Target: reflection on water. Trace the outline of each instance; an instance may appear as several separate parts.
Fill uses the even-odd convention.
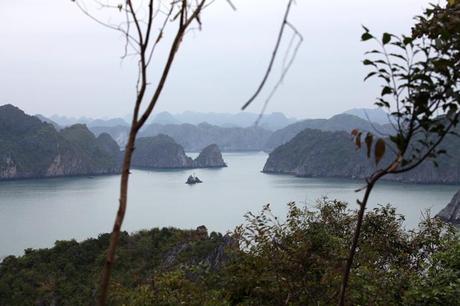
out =
[[[298,178],[290,176],[264,174],[260,172],[268,155],[264,153],[228,153],[223,156],[229,167],[221,169],[167,170],[158,171],[134,170],[130,182],[129,202],[124,227],[126,231],[134,231],[146,228],[169,226],[185,228],[194,228],[203,224],[209,229],[224,232],[233,228],[244,221],[243,216],[247,211],[259,211],[263,204],[270,203],[275,214],[282,216],[286,211],[286,203],[293,201],[313,205],[317,199],[325,196],[344,200],[352,203],[351,207],[356,207],[356,189],[363,186],[361,181],[338,179]],[[110,231],[117,207],[119,176],[100,176],[91,178],[86,177],[0,182],[0,258],[9,254],[21,254],[24,248],[52,247],[54,241],[74,238],[78,240],[96,236],[100,233]],[[449,202],[454,193],[458,190],[458,186],[427,185],[414,185],[382,182],[376,188],[370,200],[370,207],[390,203],[398,208],[399,213],[406,215],[407,226],[412,227],[417,223],[423,210],[429,209],[436,213]],[[204,183],[191,186],[184,183],[190,173],[195,173]]]

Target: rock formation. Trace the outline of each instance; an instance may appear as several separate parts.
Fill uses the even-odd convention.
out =
[[[194,161],[193,164],[195,168],[216,168],[225,167],[227,166],[222,157],[221,151],[220,151],[218,146],[215,144],[211,144],[203,149],[199,155]]]
[[[363,179],[369,176],[376,168],[375,164],[366,158],[365,149],[357,151],[349,133],[343,132],[327,132],[318,130],[306,129],[285,144],[280,146],[271,152],[262,172],[271,173],[279,173],[290,174],[303,177],[334,177]],[[460,138],[453,136],[447,136],[440,148],[447,150],[447,155],[440,156],[437,160],[438,168],[428,159],[413,170],[397,175],[387,176],[383,179],[414,183],[460,183]],[[380,164],[387,164],[393,158],[391,150],[388,150]]]
[[[161,134],[154,137],[145,137],[137,139],[136,144],[136,148],[134,152],[132,166],[140,168],[157,168],[162,169],[193,168],[193,160],[185,154],[184,149],[170,137],[166,135]]]
[[[136,143],[136,149],[133,158],[133,167],[141,168],[164,169],[175,169],[208,168],[227,167],[222,157],[222,155],[217,145],[209,145],[203,150],[195,160],[187,156],[182,146],[176,143],[174,139],[166,135],[161,134],[154,137],[143,137],[138,139]]]
[[[460,191],[458,191],[454,196],[449,204],[436,215],[445,221],[456,225],[460,225]]]
[[[192,185],[200,183],[202,183],[202,182],[197,176],[191,175],[187,178],[186,184]]]
[[[13,105],[2,105],[0,109],[0,179],[36,178],[75,175],[91,175],[117,173],[119,169],[120,151],[116,143],[107,135],[102,135],[97,138],[91,133],[85,125],[76,125],[59,131],[51,124],[41,121],[38,117],[28,115]]]

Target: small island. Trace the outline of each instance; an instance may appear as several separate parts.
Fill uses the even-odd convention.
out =
[[[190,175],[187,180],[186,183],[186,184],[190,185],[199,184],[197,183],[202,183],[202,182],[198,177],[194,175]]]

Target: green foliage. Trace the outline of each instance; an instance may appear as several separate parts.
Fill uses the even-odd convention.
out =
[[[37,304],[50,305],[88,305],[94,301],[102,264],[109,241],[109,234],[104,234],[95,239],[90,239],[79,243],[75,241],[57,241],[53,248],[40,250],[26,250],[23,257],[6,257],[0,266],[0,305],[33,305]],[[190,290],[199,287],[198,275],[210,273],[208,267],[215,267],[220,263],[213,252],[224,243],[222,235],[216,234],[209,236],[198,235],[195,231],[187,231],[168,228],[140,232],[130,236],[125,232],[121,234],[120,246],[117,252],[117,264],[114,268],[112,298],[114,305],[131,305],[136,301],[141,305],[146,288],[156,288],[155,283],[163,284],[183,276],[179,281],[190,286]],[[161,289],[153,301],[163,301],[163,290],[173,291],[173,287]],[[186,291],[179,291],[177,299],[184,299],[188,296]],[[169,305],[176,305],[172,301]]]
[[[258,215],[248,215],[248,224],[236,230],[241,242],[241,254],[234,263],[226,266],[227,275],[225,288],[229,291],[232,304],[251,305],[329,305],[335,303],[340,282],[344,258],[348,251],[348,244],[355,226],[356,216],[348,212],[343,202],[324,200],[319,202],[317,210],[302,209],[291,203],[286,221],[282,223],[272,215],[268,206]],[[403,217],[396,214],[395,209],[387,205],[367,212],[364,221],[360,244],[353,267],[348,296],[348,303],[355,305],[429,305],[430,300],[450,301],[450,305],[460,303],[455,297],[460,289],[460,277],[458,247],[460,243],[453,229],[436,219],[426,219],[415,231],[406,231],[402,225]],[[435,283],[431,273],[435,273],[440,278],[445,278],[443,282]],[[432,288],[424,291],[423,299],[417,294],[426,287]],[[441,260],[445,260],[444,264],[440,265]]]
[[[287,215],[282,221],[272,214],[268,205],[258,215],[248,213],[246,223],[236,229],[232,238],[215,233],[208,235],[198,231],[188,231],[169,228],[142,231],[132,235],[122,234],[109,297],[110,305],[329,305],[335,303],[340,282],[343,264],[356,219],[343,202],[324,199],[311,209],[290,203]],[[359,305],[460,305],[457,298],[460,291],[460,242],[453,229],[439,220],[427,218],[416,230],[408,231],[402,226],[403,218],[389,206],[384,206],[366,213],[360,245],[353,268],[347,303]],[[6,257],[0,266],[0,305],[90,305],[94,299],[109,235],[105,234],[79,243],[75,241],[58,241],[52,249],[26,250],[24,257]]]

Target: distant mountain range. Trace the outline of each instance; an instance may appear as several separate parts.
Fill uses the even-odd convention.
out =
[[[171,137],[188,151],[193,152],[199,152],[205,147],[210,144],[217,144],[222,151],[261,151],[266,141],[272,132],[259,127],[249,127],[245,128],[237,127],[224,127],[214,126],[206,123],[202,123],[197,125],[188,124],[172,125],[165,125],[153,124],[149,125],[140,131],[140,137],[149,137],[161,134],[167,135]]]
[[[224,113],[204,113],[187,111],[180,114],[172,114],[165,112],[160,113],[154,117],[152,123],[163,124],[190,124],[197,125],[201,123],[207,123],[211,125],[222,127],[249,127],[253,126],[259,117],[259,114],[244,112],[234,114]],[[265,114],[261,119],[259,123],[259,127],[269,130],[276,130],[284,127],[297,121],[296,119],[286,117],[283,113],[277,112],[278,113]]]
[[[259,114],[243,112],[234,114],[226,113],[204,113],[187,111],[179,114],[172,114],[168,112],[162,112],[153,116],[153,119],[148,122],[150,124],[154,123],[166,125],[175,124],[188,124],[197,125],[201,123],[206,123],[221,127],[249,127],[253,126],[259,117]],[[79,123],[85,124],[89,127],[106,127],[129,126],[130,119],[128,115],[124,118],[100,119],[95,119],[84,117],[79,118],[54,115],[48,118],[41,115],[36,115],[42,119],[46,119],[50,123],[63,127]],[[268,130],[276,130],[284,127],[292,123],[296,122],[296,119],[287,117],[281,113],[273,113],[264,115],[259,122],[259,126]]]
[[[210,125],[206,123],[202,123],[197,125],[187,124],[154,124],[146,125],[139,133],[139,137],[152,137],[162,134],[170,136],[188,152],[198,152],[210,144],[217,144],[224,152],[235,151],[258,151],[263,150],[265,143],[272,132],[259,127],[250,127],[246,128],[236,127],[228,128]],[[123,149],[128,139],[129,128],[124,126],[118,126],[114,127],[90,127],[91,131],[97,135],[104,133],[110,134]]]
[[[353,115],[365,120],[369,121],[383,125],[390,123],[389,115],[386,112],[379,108],[373,108],[375,109],[367,108],[354,108],[343,113]]]
[[[385,135],[392,133],[392,127],[390,124],[382,125],[348,114],[340,114],[327,119],[309,119],[298,121],[276,131],[270,131],[259,126],[241,127],[225,127],[202,123],[196,125],[190,124],[161,124],[155,123],[146,125],[140,132],[140,137],[149,137],[161,134],[167,135],[171,137],[188,151],[198,152],[206,146],[212,143],[217,144],[223,152],[234,151],[263,151],[270,152],[275,148],[289,141],[297,134],[306,128],[317,129],[324,131],[350,131],[354,128],[358,128],[362,130],[371,131],[377,134]],[[127,140],[129,129],[128,127],[119,125],[114,127],[107,126],[89,127],[95,134],[108,133],[123,147]]]
[[[129,125],[125,119],[121,118],[100,119],[96,119],[84,117],[79,118],[54,115],[48,118],[42,115],[38,114],[36,116],[45,121],[54,125],[58,127],[65,127],[70,126],[76,124],[84,124],[89,127],[93,127],[102,126],[107,127],[124,126],[128,127]]]
[[[274,113],[264,116],[258,126],[254,126],[259,114],[241,112],[237,114],[186,112],[179,114],[172,114],[168,112],[163,112],[154,116],[153,120],[141,129],[139,137],[149,137],[164,134],[171,137],[188,151],[199,151],[211,143],[215,143],[224,151],[264,151],[268,152],[292,139],[295,135],[306,128],[317,129],[324,131],[351,131],[354,127],[384,135],[391,134],[392,128],[388,121],[386,113],[379,109],[354,109],[341,114],[334,116],[329,119],[307,119],[299,121],[287,117],[281,113]],[[121,118],[107,119],[71,118],[54,116],[50,119],[37,115],[42,119],[52,124],[57,128],[68,124],[83,123],[87,125],[94,134],[99,135],[104,132],[110,134],[122,148],[126,143],[129,131],[128,122]],[[374,123],[368,119],[375,119]]]
[[[349,132],[355,128],[365,131],[371,131],[376,134],[383,135],[391,134],[394,130],[390,124],[382,125],[374,123],[356,116],[344,113],[336,115],[328,119],[308,119],[299,121],[284,128],[276,131],[269,137],[264,147],[265,151],[270,152],[277,147],[288,142],[297,135],[297,134],[306,129],[314,129],[322,131],[344,131]]]

